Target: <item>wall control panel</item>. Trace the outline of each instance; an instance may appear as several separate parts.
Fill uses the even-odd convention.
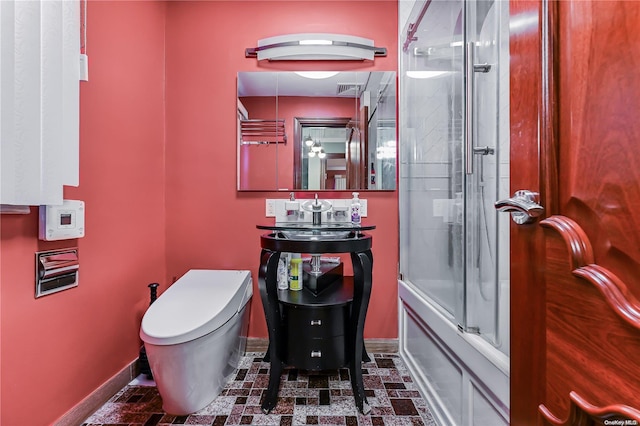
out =
[[[79,200],[64,200],[62,205],[43,205],[39,207],[39,239],[48,241],[70,239],[74,239],[84,237],[85,230],[84,225],[85,216],[84,202]]]

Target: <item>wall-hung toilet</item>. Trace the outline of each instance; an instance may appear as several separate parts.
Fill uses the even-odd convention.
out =
[[[149,363],[159,392],[162,398],[164,412],[175,415],[183,415],[195,412],[207,406],[220,392],[235,369],[245,350],[251,297],[253,290],[250,271],[190,270],[172,285],[149,307],[142,320],[140,336],[144,342]]]

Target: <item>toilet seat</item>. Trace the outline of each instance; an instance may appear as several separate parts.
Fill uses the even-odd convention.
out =
[[[140,338],[146,343],[158,345],[173,345],[197,339],[219,328],[239,312],[250,299],[253,291],[251,275],[250,271],[236,270],[189,270],[163,293],[148,309],[143,317],[140,332]]]

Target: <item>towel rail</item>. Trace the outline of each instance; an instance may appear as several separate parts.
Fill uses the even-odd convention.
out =
[[[241,145],[257,145],[280,144],[285,144],[286,146],[287,139],[284,119],[273,120],[255,119],[248,119],[246,120],[241,120]]]

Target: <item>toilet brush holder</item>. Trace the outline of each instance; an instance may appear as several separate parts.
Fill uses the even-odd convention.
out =
[[[140,373],[146,375],[147,379],[153,380],[153,376],[151,371],[144,344],[140,348],[139,354],[138,363]],[[157,289],[160,285],[157,283],[152,283],[148,285],[150,292],[150,300],[149,307],[157,298]]]

